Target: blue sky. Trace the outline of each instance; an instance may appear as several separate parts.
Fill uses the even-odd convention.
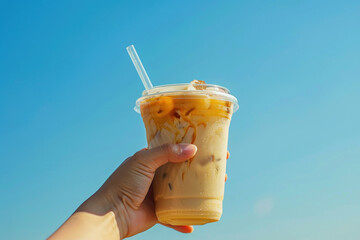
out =
[[[360,93],[360,1],[279,1],[66,1],[9,1],[0,3],[0,179],[0,239],[44,239],[56,229],[81,203],[97,189],[124,159],[146,145],[145,131],[140,116],[132,110],[143,88],[125,49],[127,45],[134,44],[154,85],[185,82],[200,79],[229,88],[239,101],[240,109],[234,116],[230,127],[228,174],[223,216],[220,222],[198,227],[193,234],[184,236],[160,225],[131,239],[270,239],[279,240],[360,239],[358,224],[360,220]]]

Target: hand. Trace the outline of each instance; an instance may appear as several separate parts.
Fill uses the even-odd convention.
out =
[[[182,162],[194,156],[197,149],[195,145],[189,144],[167,144],[162,146],[151,149],[144,149],[138,152],[134,155],[123,162],[119,168],[113,173],[100,190],[106,197],[113,208],[117,209],[118,214],[123,216],[123,223],[121,227],[123,232],[122,237],[129,237],[146,230],[157,223],[152,194],[151,185],[156,169],[168,162]],[[166,225],[176,230],[185,233],[191,233],[193,230],[192,226],[174,226]]]
[[[49,239],[121,239],[132,236],[148,229],[158,223],[155,212],[151,185],[156,169],[168,162],[176,163],[185,161],[195,155],[197,149],[195,145],[189,144],[167,144],[162,146],[151,149],[143,149],[127,159],[121,164],[98,191],[81,205],[76,211]],[[180,232],[186,233],[190,233],[194,230],[192,226],[178,226],[164,225]]]

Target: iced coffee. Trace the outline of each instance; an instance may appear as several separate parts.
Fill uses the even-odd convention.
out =
[[[222,202],[224,195],[224,185],[229,125],[233,111],[237,108],[236,98],[229,94],[227,89],[213,85],[208,85],[203,82],[197,81],[188,84],[182,84],[159,87],[144,92],[143,97],[138,100],[137,104],[139,108],[145,125],[148,145],[149,149],[168,143],[191,143],[196,145],[198,150],[195,156],[182,163],[168,163],[159,168],[156,172],[153,185],[156,213],[158,220],[162,223],[174,225],[200,225],[220,220],[222,212]]]

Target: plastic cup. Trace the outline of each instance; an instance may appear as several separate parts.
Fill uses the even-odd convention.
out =
[[[219,220],[222,214],[222,204],[224,193],[226,162],[228,134],[232,113],[238,109],[237,99],[229,93],[227,89],[219,86],[206,84],[176,84],[156,87],[143,92],[143,96],[137,100],[135,110],[141,113],[146,130],[148,147],[151,148],[168,143],[191,143],[197,145],[198,151],[194,157],[182,163],[168,163],[156,170],[153,186],[156,215],[160,223],[175,225],[200,225]]]

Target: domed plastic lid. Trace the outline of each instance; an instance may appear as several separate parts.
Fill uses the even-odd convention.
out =
[[[140,104],[147,99],[160,96],[169,96],[184,95],[190,96],[195,98],[200,97],[207,97],[220,100],[229,101],[233,103],[233,112],[237,111],[239,107],[237,99],[232,95],[228,89],[217,85],[200,83],[195,83],[191,83],[177,84],[161,85],[148,90],[144,90],[141,97],[136,101],[136,105],[134,109],[136,112],[140,113]]]

